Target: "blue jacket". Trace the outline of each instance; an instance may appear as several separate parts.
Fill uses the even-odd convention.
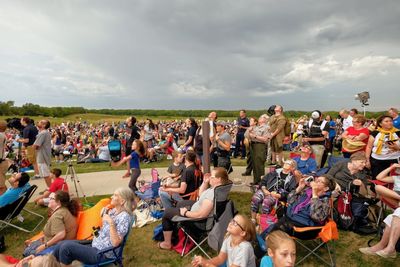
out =
[[[325,224],[325,223],[329,216],[330,210],[330,206],[329,201],[331,193],[329,192],[322,196],[316,199],[311,198],[309,203],[298,211],[297,213],[294,213],[295,207],[300,204],[307,200],[307,191],[312,189],[309,187],[307,187],[298,194],[295,193],[295,190],[290,193],[288,197],[288,203],[289,205],[287,209],[286,215],[289,219],[293,221],[301,224],[305,226],[319,226]]]

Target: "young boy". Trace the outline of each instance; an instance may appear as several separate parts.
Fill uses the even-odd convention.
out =
[[[50,176],[52,180],[52,182],[49,188],[42,193],[44,194],[40,196],[33,201],[38,205],[44,206],[48,206],[50,194],[60,190],[67,192],[68,192],[68,186],[64,179],[60,177],[60,176],[62,172],[59,168],[54,168],[51,172]]]
[[[176,151],[173,151],[172,154],[173,160],[172,164],[168,167],[168,171],[167,169],[168,174],[162,178],[162,185],[165,187],[175,187],[175,188],[180,186],[180,178],[185,166],[183,162],[182,163],[184,155],[180,152]]]

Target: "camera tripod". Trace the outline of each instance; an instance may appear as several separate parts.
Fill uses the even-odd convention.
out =
[[[68,167],[66,171],[65,180],[66,183],[69,177],[72,183],[73,182],[77,198],[80,198],[78,188],[78,186],[81,193],[82,193],[82,197],[83,197],[86,203],[88,203],[86,196],[81,185],[78,177],[71,161],[68,161]]]

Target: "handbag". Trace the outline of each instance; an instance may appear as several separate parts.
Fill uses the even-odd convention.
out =
[[[176,245],[174,246],[173,247],[174,250],[180,254],[186,255],[194,246],[194,245],[193,241],[189,238],[187,240],[186,246],[184,251],[184,249],[185,241],[187,237],[186,236],[182,229],[179,229],[178,232],[178,241]]]

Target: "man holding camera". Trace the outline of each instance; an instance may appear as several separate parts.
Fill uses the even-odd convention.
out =
[[[18,139],[17,141],[23,144],[23,145],[26,150],[26,154],[29,161],[32,165],[33,165],[35,174],[35,178],[40,178],[38,166],[36,160],[36,150],[33,146],[34,142],[35,142],[38,131],[33,122],[30,118],[26,117],[22,117],[24,118],[21,118],[21,125],[25,127],[24,128],[22,134],[23,137]]]

